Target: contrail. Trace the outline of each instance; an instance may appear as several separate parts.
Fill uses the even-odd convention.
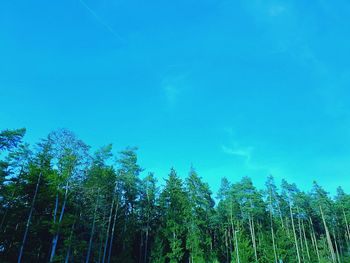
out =
[[[92,9],[82,0],[79,0],[79,1],[82,5],[96,20],[99,23],[103,26],[112,34],[121,41],[124,42],[126,41],[110,26]]]

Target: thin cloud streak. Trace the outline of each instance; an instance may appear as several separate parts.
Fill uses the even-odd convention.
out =
[[[221,146],[223,152],[229,155],[232,155],[242,157],[247,161],[245,162],[249,162],[251,158],[251,149],[253,148],[231,148],[224,145]]]
[[[95,18],[98,23],[99,23],[104,27],[113,35],[119,40],[123,42],[126,42],[124,38],[123,38],[108,24],[91,8],[82,0],[79,0],[79,1],[84,8]]]

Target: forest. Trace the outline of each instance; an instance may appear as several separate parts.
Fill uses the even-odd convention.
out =
[[[192,167],[187,175],[178,175],[175,168],[171,168],[168,175],[144,174],[137,157],[137,148],[127,148],[113,155],[112,145],[106,145],[91,154],[91,148],[70,131],[63,129],[54,131],[34,145],[27,144],[23,138],[27,130],[23,129],[2,130],[0,134],[0,262],[80,262],[161,263],[165,262],[212,263],[257,263],[316,262],[345,263],[350,262],[350,196],[339,187],[333,197],[315,181],[311,190],[307,192],[301,190],[293,183],[283,180],[280,186],[276,185],[273,177],[268,175],[264,189],[257,189],[249,177],[236,178],[232,181],[222,177],[219,193],[212,193],[210,187]],[[156,179],[164,178],[162,185]]]

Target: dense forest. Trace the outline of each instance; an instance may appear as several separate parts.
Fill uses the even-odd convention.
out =
[[[350,262],[349,250],[350,246],[350,196],[339,187],[333,198],[315,181],[310,192],[301,191],[296,185],[283,180],[280,187],[276,186],[272,176],[268,176],[264,189],[257,189],[250,178],[244,177],[233,182],[222,177],[220,191],[215,195],[192,167],[184,180],[171,168],[168,175],[157,175],[165,178],[164,185],[159,185],[154,173],[144,174],[138,163],[136,148],[128,148],[113,156],[111,145],[104,146],[92,154],[89,146],[79,139],[71,131],[59,130],[51,133],[32,147],[22,141],[26,129],[4,130],[0,133],[0,262],[136,262],[141,263],[182,262],[195,263],[208,262],[237,263],[256,262],[262,263],[281,262]]]

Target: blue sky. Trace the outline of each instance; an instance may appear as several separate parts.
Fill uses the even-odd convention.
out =
[[[262,187],[268,174],[273,174],[278,183],[282,177],[307,191],[315,179],[333,193],[338,185],[350,192],[350,151],[350,29],[348,19],[350,4],[346,1],[328,2],[324,1],[216,0],[139,1],[133,0],[86,0],[34,1],[6,0],[1,3],[0,16],[0,129],[26,127],[28,131],[26,140],[33,143],[44,137],[52,130],[63,127],[68,128],[94,148],[112,142],[116,151],[128,146],[138,146],[140,163],[148,171],[154,171],[159,178],[164,178],[173,165],[184,178],[192,164],[216,193],[223,175],[235,182],[245,175],[251,176],[258,187]]]

